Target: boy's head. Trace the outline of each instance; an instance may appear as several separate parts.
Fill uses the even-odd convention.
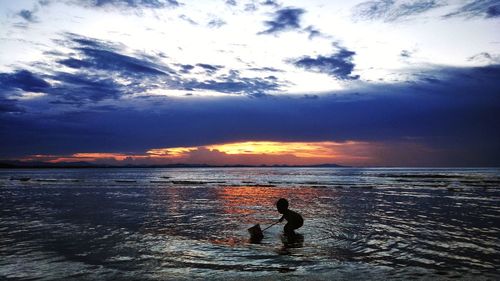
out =
[[[280,198],[276,203],[277,209],[279,213],[283,213],[288,209],[288,205],[289,205],[287,200],[283,198]]]

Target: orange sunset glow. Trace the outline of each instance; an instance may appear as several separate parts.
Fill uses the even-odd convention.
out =
[[[347,142],[343,143],[329,142],[281,142],[259,141],[249,141],[247,142],[243,142],[219,144],[204,146],[203,148],[213,151],[218,151],[230,155],[291,155],[303,158],[334,158],[338,153],[334,147],[350,146],[362,144],[359,142]],[[174,148],[169,148],[153,149],[146,152],[150,155],[173,157],[180,157],[184,156],[190,152],[198,149],[201,147],[176,147]]]
[[[246,141],[241,142],[205,145],[205,146],[158,148],[148,150],[144,153],[77,153],[69,155],[34,155],[24,158],[25,161],[44,161],[53,163],[76,162],[88,162],[106,164],[156,164],[189,163],[221,165],[246,164],[250,165],[273,164],[305,165],[327,163],[345,163],[349,164],[364,161],[370,159],[370,143],[350,141],[346,142],[286,142],[264,141]]]
[[[436,155],[440,153],[425,146],[411,142],[388,143],[352,141],[340,142],[285,142],[263,141],[246,141],[230,143],[213,144],[202,146],[158,148],[148,150],[143,153],[112,153],[84,152],[67,155],[30,155],[21,160],[26,161],[40,161],[52,163],[63,163],[80,162],[109,165],[153,165],[186,164],[229,165],[312,165],[329,163],[352,166],[375,165],[381,166],[393,162],[398,162],[408,164],[414,164],[431,154]]]

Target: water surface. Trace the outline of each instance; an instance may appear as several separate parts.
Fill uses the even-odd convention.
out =
[[[239,279],[292,280],[356,280],[369,278],[373,280],[439,279],[500,280],[500,169],[418,169],[274,168],[142,169],[123,169],[44,169],[0,170],[0,280],[106,280],[110,279],[145,280]],[[304,216],[305,224],[299,231],[304,240],[292,244],[281,236],[282,225],[271,227],[260,244],[249,243],[247,228],[257,223],[265,227],[280,217],[273,204],[280,197],[288,198],[291,208]]]

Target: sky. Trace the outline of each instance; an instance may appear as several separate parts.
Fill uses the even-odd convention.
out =
[[[457,166],[461,167],[500,166],[500,0],[432,0],[318,1],[227,0],[195,1],[170,0],[0,0],[0,159],[57,163],[74,162],[120,165],[191,163],[221,165],[247,164],[254,165],[307,165],[329,163],[352,166],[407,166],[414,167]]]

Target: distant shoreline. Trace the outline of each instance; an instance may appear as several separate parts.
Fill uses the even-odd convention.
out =
[[[308,165],[214,165],[192,164],[182,164],[160,165],[126,165],[122,166],[114,165],[13,165],[0,163],[0,170],[14,169],[18,170],[27,169],[116,169],[120,168],[129,169],[154,169],[161,168],[170,169],[209,168],[340,168],[357,168],[361,169],[365,168],[370,169],[500,169],[500,166],[472,166],[468,167],[460,166],[434,166],[426,167],[418,166],[414,167],[410,166],[346,166],[334,164]]]
[[[96,165],[88,163],[57,164],[51,163],[21,163],[18,162],[14,163],[0,163],[0,169],[56,169],[60,168],[71,169],[80,169],[103,168],[352,168],[349,166],[344,166],[336,164],[299,165],[225,165],[194,164],[179,164],[157,165]]]

